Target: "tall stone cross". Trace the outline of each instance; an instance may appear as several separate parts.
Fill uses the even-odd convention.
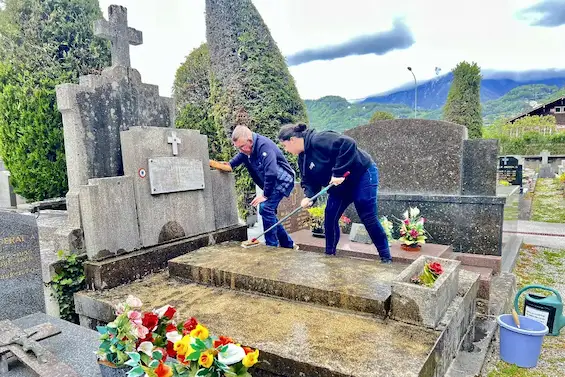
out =
[[[542,160],[542,164],[548,164],[548,158],[550,154],[550,152],[546,150],[543,150],[541,153]]]
[[[111,48],[112,66],[116,66],[131,67],[129,45],[138,45],[142,44],[142,32],[127,26],[127,8],[116,5],[110,5],[108,9],[108,21],[103,19],[95,21],[94,26],[94,34],[111,41]]]
[[[168,143],[171,144],[172,144],[172,152],[174,156],[178,155],[178,144],[180,144],[182,143],[180,138],[178,137],[177,136],[175,132],[172,132],[170,137],[169,135],[168,138]]]

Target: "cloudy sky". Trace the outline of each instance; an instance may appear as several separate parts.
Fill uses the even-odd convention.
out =
[[[562,38],[565,32],[565,0],[481,0],[467,1],[441,0],[333,0],[253,0],[283,54],[287,59],[301,95],[305,99],[314,99],[327,95],[339,95],[349,99],[357,99],[384,92],[414,81],[406,67],[411,66],[419,82],[431,79],[436,75],[436,67],[441,69],[440,74],[448,73],[461,60],[476,61],[487,77],[494,72],[512,72],[513,77],[528,77],[530,70],[565,70],[565,45]],[[130,26],[143,31],[144,45],[131,47],[132,66],[140,71],[144,82],[160,85],[161,95],[170,95],[175,72],[190,51],[205,41],[205,0],[99,0],[106,18],[108,4],[118,4],[127,7]]]

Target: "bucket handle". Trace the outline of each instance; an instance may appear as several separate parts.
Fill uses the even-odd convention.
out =
[[[514,307],[517,312],[519,312],[518,304],[519,298],[521,294],[528,290],[533,289],[539,289],[552,292],[556,295],[559,301],[563,301],[560,294],[556,289],[539,285],[529,285],[519,290],[515,297],[514,303]]]

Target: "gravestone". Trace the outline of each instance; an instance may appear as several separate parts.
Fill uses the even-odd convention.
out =
[[[498,142],[494,140],[468,140],[466,127],[449,122],[420,119],[396,119],[377,122],[347,130],[344,134],[356,140],[358,145],[372,156],[379,170],[378,211],[379,215],[398,218],[410,207],[418,207],[427,220],[426,229],[431,235],[430,243],[453,246],[454,251],[481,254],[502,255],[502,224],[505,198],[496,198],[496,182]],[[344,213],[354,222],[360,222],[359,217],[352,205]]]
[[[349,240],[353,242],[356,242],[368,244],[372,244],[372,241],[364,225],[359,223],[353,223],[351,227],[351,230],[349,236]]]
[[[555,173],[552,166],[549,163],[548,158],[550,154],[548,150],[543,150],[541,153],[541,157],[542,159],[541,164],[539,170],[539,178],[553,178],[555,177]]]
[[[26,215],[0,210],[0,319],[14,319],[29,314],[45,310],[44,294],[41,270],[41,265],[38,230],[35,218],[30,215]]]
[[[512,156],[505,156],[499,157],[498,178],[500,180],[504,180],[508,182],[512,185],[519,185],[522,191],[523,171],[523,166],[520,164],[518,159]]]

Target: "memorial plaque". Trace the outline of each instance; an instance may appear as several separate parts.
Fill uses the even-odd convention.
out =
[[[0,211],[0,320],[7,319],[15,319],[32,313],[45,311],[44,292],[41,271],[41,265],[38,230],[35,218],[29,215],[24,215],[7,211]]]
[[[149,175],[151,195],[175,192],[197,190],[201,190],[205,188],[204,177],[203,163],[199,160],[176,157],[161,157],[157,158],[152,158],[148,160]]]

